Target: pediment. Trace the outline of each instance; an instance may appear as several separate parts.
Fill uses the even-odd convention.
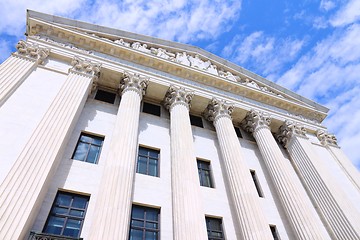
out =
[[[328,109],[320,105],[278,85],[217,56],[197,47],[150,37],[82,22],[30,11],[28,11],[28,24],[27,35],[46,41],[64,45],[77,51],[81,51],[88,54],[97,54],[99,53],[117,57],[163,71],[178,76],[212,86],[270,105],[283,109],[296,116],[302,117],[313,120],[319,123],[325,118]]]

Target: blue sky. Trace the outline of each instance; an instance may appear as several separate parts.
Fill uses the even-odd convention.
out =
[[[19,39],[24,38],[26,14],[26,8],[47,13],[81,20],[97,24],[195,45],[214,53],[319,103],[331,109],[324,125],[337,136],[339,143],[352,161],[360,168],[360,22],[360,0],[302,0],[298,1],[250,0],[237,1],[209,0],[173,0],[137,0],[114,1],[86,0],[20,0],[16,1],[0,0],[0,63],[8,57]]]

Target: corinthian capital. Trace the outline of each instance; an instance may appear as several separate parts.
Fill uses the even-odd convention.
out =
[[[241,123],[242,128],[248,132],[252,133],[259,129],[264,127],[269,128],[270,122],[271,124],[271,119],[269,115],[265,113],[254,110],[250,110],[247,114],[245,118]]]
[[[181,87],[177,87],[173,85],[171,85],[168,90],[166,94],[163,102],[166,109],[171,110],[171,109],[174,105],[179,104],[185,105],[189,110],[190,107],[192,98],[194,94],[192,91],[185,90],[185,88]]]
[[[94,63],[89,60],[79,58],[79,57],[74,56],[71,62],[72,67],[69,72],[73,72],[78,74],[82,74],[86,76],[94,78],[96,81],[99,76],[101,67],[101,64],[97,63]]]
[[[223,117],[227,117],[231,119],[231,115],[233,111],[234,107],[232,103],[228,103],[224,100],[220,100],[215,98],[213,98],[209,103],[206,109],[203,114],[205,118],[209,120],[209,121],[213,121],[215,123],[218,118]]]
[[[290,141],[293,136],[297,136],[307,138],[306,135],[306,131],[305,127],[292,121],[288,120],[286,120],[282,126],[279,129],[276,135],[275,136],[282,145],[286,148],[287,148]]]
[[[335,135],[328,133],[322,130],[318,130],[316,133],[317,137],[321,143],[321,144],[325,146],[329,145],[330,146],[334,146],[338,147],[337,143],[337,139]]]
[[[50,52],[50,50],[46,48],[39,47],[38,45],[29,43],[22,40],[21,40],[17,43],[16,48],[17,50],[15,54],[14,52],[14,55],[28,59],[36,61],[41,65],[48,56]]]
[[[147,87],[150,79],[143,76],[138,75],[140,74],[134,73],[124,72],[124,76],[125,76],[120,82],[120,91],[121,95],[128,91],[134,91],[139,94],[139,95],[141,98],[145,95]]]

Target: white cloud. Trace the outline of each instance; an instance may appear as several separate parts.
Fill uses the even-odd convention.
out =
[[[350,1],[346,4],[332,17],[330,21],[331,25],[336,27],[341,26],[342,26],[353,23],[359,20],[360,20],[360,1],[358,0],[348,0]]]
[[[336,5],[333,1],[329,0],[321,0],[320,5],[320,9],[323,10],[328,11],[334,8]]]

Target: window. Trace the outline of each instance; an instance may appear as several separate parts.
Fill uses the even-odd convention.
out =
[[[206,221],[206,225],[207,229],[208,237],[209,240],[221,240],[225,239],[223,232],[222,225],[222,220],[223,219],[206,217],[205,219]]]
[[[158,105],[150,104],[152,103],[143,102],[143,107],[142,111],[145,113],[151,114],[153,115],[160,116],[161,114],[161,107]]]
[[[256,175],[255,170],[250,170],[251,175],[255,186],[258,193],[259,197],[263,197],[263,196],[258,180]]]
[[[242,138],[241,132],[239,127],[234,127],[236,134],[238,138]]]
[[[131,221],[130,226],[129,240],[159,240],[159,218],[160,210],[158,209],[140,206],[134,205],[132,207]]]
[[[211,178],[211,175],[210,162],[199,160],[197,160],[198,171],[200,183],[201,186],[209,187],[212,188],[213,186]]]
[[[84,133],[81,133],[80,137],[73,155],[72,159],[83,161],[95,164],[97,163],[101,150],[104,139],[103,137],[95,136],[88,134]]]
[[[191,125],[203,128],[203,124],[202,119],[201,117],[192,115],[190,113],[190,119]]]
[[[43,231],[45,233],[70,237],[79,238],[81,230],[85,216],[87,206],[89,201],[89,197],[87,196],[64,192],[58,192],[52,207]]]
[[[278,235],[277,230],[275,225],[270,225],[270,229],[272,233],[273,237],[274,240],[280,240],[280,239]]]
[[[112,104],[114,104],[116,96],[116,94],[114,93],[102,90],[97,90],[97,92],[95,96],[95,99],[101,101],[106,102]]]
[[[143,147],[139,147],[138,155],[137,168],[136,172],[139,173],[157,177],[159,176],[159,172],[158,167],[160,151]]]

